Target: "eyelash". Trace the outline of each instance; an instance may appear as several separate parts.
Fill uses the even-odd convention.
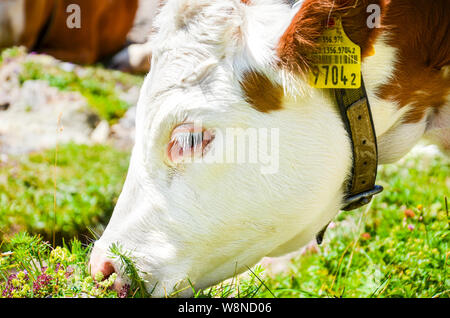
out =
[[[214,140],[214,134],[212,130],[202,129],[204,130],[197,129],[191,124],[185,124],[177,127],[173,130],[167,150],[168,160],[174,163],[190,162],[191,159],[201,157],[209,150],[209,144]]]
[[[180,133],[175,136],[174,137],[173,141],[177,143],[181,147],[183,151],[189,151],[193,149],[197,149],[198,147],[202,147],[202,145],[204,138],[204,133],[202,132],[187,132],[185,133]]]

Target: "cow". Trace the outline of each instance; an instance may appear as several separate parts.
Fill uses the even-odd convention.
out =
[[[107,227],[93,247],[89,264],[91,273],[119,274],[114,286],[119,290],[128,282],[120,262],[111,256],[109,248],[114,242],[129,252],[153,297],[162,297],[178,290],[177,296],[192,296],[191,284],[197,289],[205,288],[247,270],[265,256],[276,257],[297,250],[319,235],[340,210],[356,202],[364,204],[379,190],[366,192],[355,201],[348,202],[347,185],[358,163],[364,166],[368,161],[358,162],[354,157],[360,155],[355,137],[350,134],[337,101],[342,94],[332,95],[332,89],[312,87],[308,75],[313,69],[319,40],[334,18],[339,18],[349,39],[360,48],[362,83],[364,87],[363,106],[370,102],[371,117],[365,112],[349,119],[368,123],[359,134],[375,133],[369,154],[372,163],[385,164],[400,160],[422,137],[432,141],[447,155],[450,151],[450,28],[450,3],[446,0],[304,0],[293,7],[281,0],[170,0],[164,2],[154,22],[151,69],[142,86],[136,113],[136,138],[125,183]],[[267,161],[219,161],[217,154],[236,144],[224,142],[229,131],[237,136],[257,134],[260,138],[256,155],[269,152],[279,161],[270,168]],[[379,9],[380,17],[375,16],[371,8]]]
[[[117,53],[125,44],[127,35],[133,24],[138,5],[138,0],[100,0],[96,1],[86,0],[5,0],[0,2],[0,48],[15,46],[25,46],[28,50],[49,54],[61,60],[82,64],[91,64]]]

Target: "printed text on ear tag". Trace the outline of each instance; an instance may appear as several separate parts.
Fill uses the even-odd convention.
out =
[[[309,83],[312,87],[319,88],[341,88],[348,89],[355,88],[360,88],[361,84],[361,51],[360,47],[352,42],[345,33],[342,24],[341,19],[336,17],[331,17],[328,22],[328,25],[323,33],[319,38],[318,49],[311,57],[313,64],[308,76]]]

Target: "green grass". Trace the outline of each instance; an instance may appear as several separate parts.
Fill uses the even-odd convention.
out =
[[[31,154],[27,156],[13,157],[5,164],[0,164],[0,238],[5,238],[19,231],[26,231],[36,234],[41,234],[45,239],[52,240],[54,232],[57,241],[88,233],[88,227],[94,227],[108,219],[111,214],[125,178],[130,154],[119,151],[107,146],[89,146],[69,144],[58,147],[56,159],[56,149]],[[55,158],[57,161],[55,170]]]
[[[113,245],[109,251],[112,258],[119,258],[123,265],[122,269],[128,275],[130,284],[125,284],[119,293],[111,288],[117,277],[115,273],[105,279],[102,274],[98,273],[92,278],[86,265],[89,260],[89,256],[92,245],[85,246],[76,238],[67,245],[63,242],[62,246],[52,247],[50,243],[44,240],[38,235],[31,236],[25,232],[15,234],[8,242],[4,242],[0,245],[1,251],[7,251],[0,254],[0,297],[9,298],[61,298],[72,297],[123,298],[127,297],[138,298],[151,296],[145,289],[139,272],[134,265],[134,260],[117,245]]]
[[[195,297],[346,297],[450,297],[449,274],[449,218],[445,200],[450,188],[450,163],[448,159],[437,157],[432,159],[422,158],[408,158],[395,165],[387,165],[380,169],[378,183],[385,187],[385,191],[374,199],[372,205],[358,210],[339,214],[334,221],[334,227],[326,231],[324,244],[315,249],[310,249],[304,255],[294,258],[284,273],[272,274],[260,266],[254,267],[247,273],[205,290],[197,290],[191,285]],[[90,201],[85,198],[86,192],[75,193],[75,189],[79,189],[92,182],[91,186],[96,188],[105,172],[99,174],[94,167],[90,174],[86,170],[101,159],[103,163],[108,161],[107,148],[97,149],[86,148],[81,150],[72,145],[66,151],[66,156],[61,155],[61,166],[69,169],[63,173],[65,180],[60,183],[69,182],[73,187],[59,187],[58,210],[68,215],[67,223],[60,223],[73,227],[71,216],[81,205],[89,209]],[[117,293],[106,288],[101,289],[99,283],[90,279],[86,267],[89,248],[81,248],[80,242],[76,240],[63,252],[52,252],[65,255],[69,262],[64,264],[66,272],[68,266],[77,268],[77,275],[58,289],[52,287],[42,295],[30,293],[31,287],[25,287],[25,292],[20,293],[25,282],[14,282],[18,287],[17,296],[28,297],[40,297],[44,295],[55,297],[77,297],[84,295],[99,297],[118,297]],[[49,207],[43,211],[52,211],[51,179],[52,151],[44,155],[33,155],[20,166],[25,165],[28,177],[19,182],[23,190],[10,190],[15,195],[27,188],[28,196],[20,196],[9,200],[9,206],[16,210],[8,216],[28,214],[23,220],[25,230],[36,231],[28,222],[34,224],[32,203],[28,209],[26,203],[41,189],[46,188],[50,193],[45,201]],[[34,244],[17,244],[17,238],[5,240],[0,249],[4,254],[0,259],[0,272],[3,277],[3,284],[0,277],[0,287],[4,290],[8,288],[7,279],[12,267],[20,271],[36,263],[29,260],[39,258],[36,251],[20,252],[21,247]],[[109,253],[120,259],[132,282],[131,291],[127,297],[145,297],[149,295],[141,288],[143,283],[128,254],[117,246],[112,246]],[[48,275],[54,277],[56,262],[51,260],[52,247],[40,241],[47,251],[42,258],[44,263],[52,264]],[[124,169],[120,171],[114,183],[111,179],[103,184],[121,184]],[[68,162],[81,162],[85,160],[84,168],[78,168]],[[68,193],[72,193],[78,200],[62,200]],[[27,271],[35,271],[37,277],[42,270],[38,267]],[[19,181],[11,177],[8,182],[14,185]],[[50,217],[42,229],[52,224]],[[29,179],[32,185],[24,186],[24,181]],[[77,154],[94,152],[86,160],[86,155]],[[43,188],[40,180],[48,179]],[[112,281],[104,281],[103,285],[109,285]],[[39,181],[31,176],[40,176]],[[104,197],[105,203],[110,201]]]
[[[432,159],[410,158],[395,165],[389,165],[382,168],[378,177],[379,183],[385,187],[385,191],[375,199],[371,206],[354,211],[341,213],[334,222],[337,226],[327,231],[325,243],[320,247],[294,259],[285,273],[276,275],[262,275],[268,288],[264,288],[254,296],[261,297],[272,297],[272,293],[277,297],[450,297],[449,256],[448,248],[450,235],[448,210],[445,203],[445,196],[449,196],[450,182],[450,165],[448,159],[436,158]]]
[[[105,280],[100,276],[96,276],[95,279],[91,278],[86,265],[88,258],[90,247],[85,247],[76,239],[71,242],[70,246],[60,246],[53,248],[39,236],[31,236],[25,233],[19,233],[1,248],[10,252],[0,255],[0,297],[11,298],[41,298],[52,297],[56,298],[73,297],[98,297],[107,298],[120,296],[116,292],[109,288],[114,282],[116,274]]]

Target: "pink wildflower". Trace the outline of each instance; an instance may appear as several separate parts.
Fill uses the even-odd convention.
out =
[[[130,286],[131,285],[125,284],[121,289],[119,293],[118,294],[119,298],[126,298],[129,292]]]
[[[369,240],[371,237],[370,233],[365,232],[365,233],[362,234],[361,237],[366,240]]]

